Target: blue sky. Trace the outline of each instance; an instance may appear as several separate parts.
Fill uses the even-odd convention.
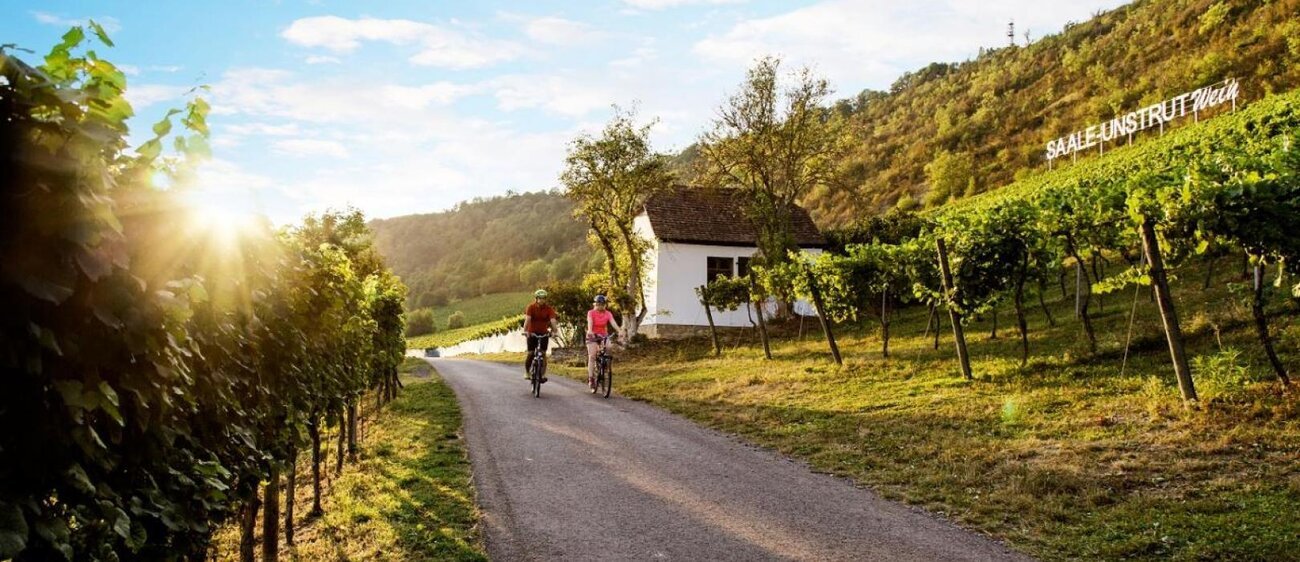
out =
[[[129,97],[138,112],[132,127],[141,136],[165,109],[183,105],[185,93],[198,84],[210,86],[213,159],[201,172],[201,188],[222,204],[253,208],[283,223],[310,211],[356,206],[375,218],[438,211],[470,198],[555,187],[568,141],[584,132],[597,132],[610,113],[610,104],[638,105],[643,118],[659,118],[653,138],[660,151],[676,151],[693,142],[757,56],[781,54],[791,66],[807,64],[831,81],[838,97],[850,97],[865,88],[885,89],[900,74],[932,62],[972,58],[980,48],[1006,45],[1006,22],[1015,19],[1021,44],[1026,30],[1035,38],[1124,3],[1119,0],[1020,0],[903,2],[880,0],[782,2],[762,0],[610,0],[599,2],[532,2],[252,0],[213,2],[4,0],[0,8],[0,39],[43,54],[68,27],[91,17],[107,27],[118,47],[99,51],[129,73]]]

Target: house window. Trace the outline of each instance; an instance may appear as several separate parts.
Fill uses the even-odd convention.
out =
[[[748,276],[751,272],[750,265],[751,257],[739,257],[737,260],[737,270],[736,275],[739,277],[743,277]]]
[[[733,264],[734,260],[730,257],[707,257],[706,274],[706,282],[711,282],[720,275],[728,277],[734,275]]]

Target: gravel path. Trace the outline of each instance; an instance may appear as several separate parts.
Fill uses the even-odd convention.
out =
[[[521,367],[461,359],[435,359],[430,361],[454,390],[460,402],[489,555],[494,560],[690,560],[810,560],[1028,560],[997,543],[902,504],[887,501],[840,478],[811,472],[807,466],[699,426],[650,405],[618,398],[602,399],[590,395],[582,384],[556,376],[543,386],[541,399],[532,398]]]

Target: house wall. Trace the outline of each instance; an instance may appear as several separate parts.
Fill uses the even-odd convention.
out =
[[[650,275],[653,285],[647,292],[648,313],[645,325],[708,326],[708,320],[695,292],[695,288],[707,282],[706,266],[708,257],[750,257],[757,251],[756,247],[742,247],[669,243],[659,242],[652,253]],[[753,317],[751,307],[743,307],[734,311],[713,310],[714,325],[725,327],[749,327]],[[765,314],[774,314],[776,309],[775,301],[770,301],[764,306]],[[814,255],[821,252],[817,249],[807,251]]]

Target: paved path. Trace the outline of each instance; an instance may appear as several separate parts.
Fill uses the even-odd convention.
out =
[[[532,398],[520,367],[460,359],[435,359],[430,361],[455,391],[462,407],[488,552],[492,560],[603,560],[810,560],[1025,560],[995,542],[901,504],[886,501],[839,478],[811,472],[808,467],[702,427],[649,405],[617,397],[602,400],[587,393],[583,385],[557,376],[543,386],[541,399]]]

